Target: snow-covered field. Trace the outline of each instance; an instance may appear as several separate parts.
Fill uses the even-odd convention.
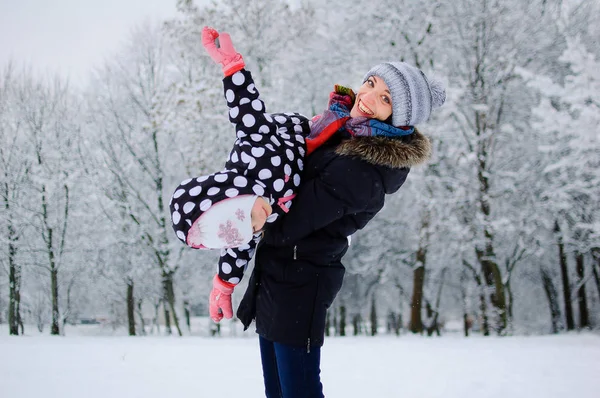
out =
[[[455,398],[483,397],[490,398],[542,398],[557,397],[600,398],[600,336],[593,334],[570,334],[555,336],[493,338],[450,336],[431,338],[412,336],[349,337],[328,339],[323,349],[322,374],[326,397],[331,398],[373,397],[426,398],[434,397]],[[239,338],[224,337],[216,338],[194,336],[178,337],[75,336],[57,337],[38,335],[11,337],[6,335],[7,328],[3,328],[0,340],[0,396],[26,398],[50,397],[71,398],[144,398],[263,397],[263,391],[257,339],[252,334]]]

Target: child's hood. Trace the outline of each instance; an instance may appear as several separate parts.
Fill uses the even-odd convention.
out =
[[[214,204],[226,199],[244,195],[256,195],[264,197],[273,208],[273,212],[266,222],[272,223],[291,206],[291,198],[301,182],[300,173],[303,169],[304,145],[304,134],[307,134],[308,122],[296,114],[273,114],[273,120],[281,124],[275,134],[247,134],[239,130],[236,141],[223,170],[209,175],[184,180],[175,190],[170,203],[171,218],[176,235],[186,244],[189,230],[196,220]]]
[[[172,197],[170,203],[171,218],[173,227],[178,238],[187,244],[186,238],[193,223],[215,204],[227,199],[243,195],[269,196],[265,183],[239,174],[236,170],[224,170],[219,172],[204,176],[184,180],[179,184]]]

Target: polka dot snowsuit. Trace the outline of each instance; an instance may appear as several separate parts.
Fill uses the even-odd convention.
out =
[[[267,223],[273,223],[292,206],[291,200],[301,181],[300,174],[304,167],[303,162],[306,151],[305,138],[310,132],[309,120],[298,113],[270,114],[265,112],[265,107],[255,86],[250,72],[244,69],[223,80],[225,96],[229,110],[229,119],[235,126],[237,138],[223,170],[210,175],[187,179],[178,186],[170,202],[171,217],[176,236],[185,243],[190,226],[214,204],[222,200],[240,195],[258,195],[266,198],[274,211],[267,219]],[[222,249],[217,273],[222,280],[235,284],[239,283],[260,239],[260,235],[256,235],[249,243],[237,248]]]

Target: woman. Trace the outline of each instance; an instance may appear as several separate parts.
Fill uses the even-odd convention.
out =
[[[326,313],[341,287],[345,270],[341,261],[348,248],[348,237],[363,227],[383,208],[385,195],[397,192],[406,179],[411,167],[425,162],[430,156],[430,141],[413,127],[417,124],[427,121],[432,110],[442,105],[445,100],[445,91],[439,82],[429,80],[418,68],[400,62],[377,65],[369,71],[356,95],[350,90],[337,86],[330,98],[329,108],[312,123],[310,137],[315,149],[305,160],[302,181],[289,212],[266,230],[255,252],[255,267],[237,314],[246,329],[254,319],[259,338],[266,394],[267,398],[312,398],[323,397],[320,375],[320,349],[323,344]],[[211,305],[230,311],[231,301],[223,298],[231,295],[233,288],[225,288],[217,281],[210,296]]]

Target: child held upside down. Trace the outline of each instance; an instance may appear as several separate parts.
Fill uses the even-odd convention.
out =
[[[427,80],[421,71],[404,63],[389,63],[377,65],[368,72],[357,96],[352,90],[339,86],[331,93],[328,109],[310,121],[298,113],[272,114],[267,112],[241,55],[235,51],[228,34],[206,27],[202,30],[202,43],[213,60],[222,65],[225,96],[229,110],[229,117],[237,132],[237,138],[223,170],[212,174],[183,181],[174,192],[170,205],[173,227],[178,238],[194,249],[221,249],[218,272],[213,279],[213,289],[210,294],[209,313],[214,321],[232,317],[231,295],[235,286],[239,283],[261,237],[261,231],[289,211],[296,191],[300,185],[304,156],[308,155],[336,133],[360,136],[402,137],[414,133],[413,122],[421,117],[421,110],[426,121],[431,109],[443,104],[445,94],[437,82]],[[414,86],[427,94],[410,99]],[[402,102],[411,102],[419,106],[406,110]],[[401,115],[405,115],[406,123],[401,123]]]
[[[202,43],[213,60],[221,65],[225,77],[223,81],[230,121],[235,127],[237,138],[223,170],[209,175],[187,179],[178,186],[173,195],[170,204],[172,224],[178,238],[192,248],[201,249],[222,249],[217,272],[214,278],[209,308],[211,318],[217,322],[224,317],[232,318],[230,295],[235,285],[239,283],[261,237],[261,233],[266,224],[272,223],[289,210],[295,191],[300,184],[304,158],[307,148],[305,140],[310,132],[309,120],[297,113],[266,114],[264,105],[241,55],[236,52],[227,33],[220,34],[212,28],[205,27],[202,32]],[[217,296],[228,302],[219,304],[216,300]]]

